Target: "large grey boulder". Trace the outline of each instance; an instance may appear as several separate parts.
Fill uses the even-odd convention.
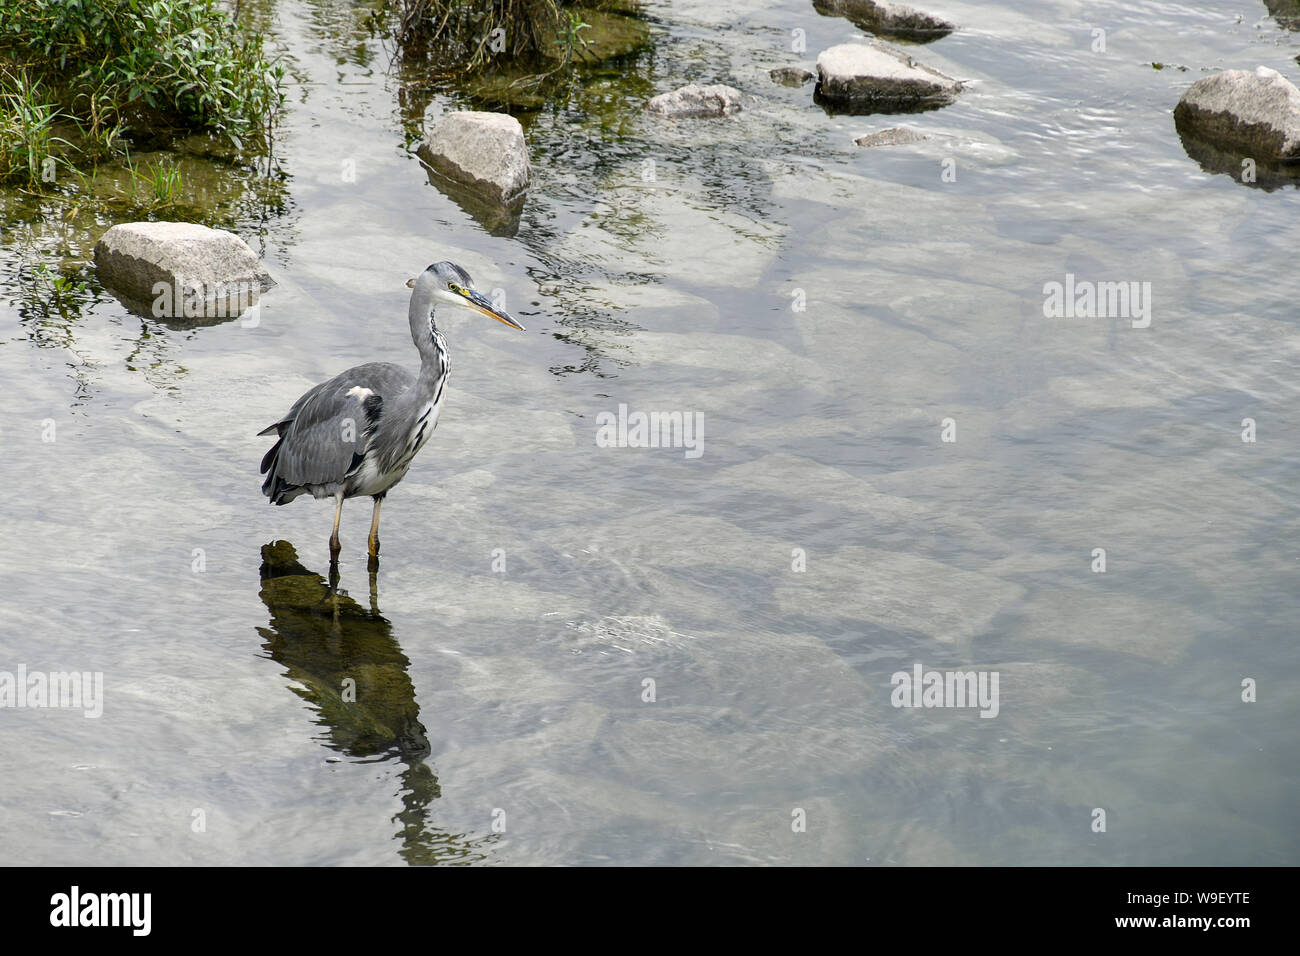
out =
[[[417,151],[417,155],[433,170],[466,187],[492,203],[508,205],[521,199],[530,182],[530,165],[522,127],[516,119],[504,113],[463,111],[443,114]]]
[[[814,10],[823,15],[843,17],[863,29],[876,35],[917,42],[925,42],[939,38],[952,32],[956,27],[941,18],[889,0],[813,0]]]
[[[645,109],[658,115],[675,118],[698,117],[717,117],[730,115],[743,109],[743,94],[734,88],[723,85],[700,86],[696,84],[690,84],[677,90],[656,96],[647,102]]]
[[[134,306],[149,303],[151,313],[163,318],[185,314],[187,302],[192,316],[196,302],[200,308],[219,306],[225,315],[231,303],[236,304],[235,316],[246,306],[255,303],[259,295],[274,284],[261,261],[243,240],[230,232],[186,222],[132,222],[112,226],[100,239],[94,249],[95,262],[103,284]]]
[[[917,63],[906,53],[878,41],[840,44],[824,50],[817,58],[818,83],[817,94],[823,101],[859,112],[919,110],[947,105],[955,100],[962,88],[961,82],[925,65]]]
[[[1230,69],[1196,81],[1183,95],[1174,112],[1176,125],[1183,136],[1199,139],[1264,163],[1300,159],[1300,90],[1277,71],[1261,66],[1254,71]]]

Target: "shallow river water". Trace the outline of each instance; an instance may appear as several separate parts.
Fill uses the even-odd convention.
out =
[[[0,487],[0,670],[103,672],[103,715],[72,709],[0,708],[0,852],[9,863],[174,864],[1280,864],[1297,862],[1300,406],[1296,189],[1257,189],[1202,169],[1181,146],[1171,114],[1184,88],[1207,70],[1265,65],[1300,79],[1300,36],[1281,29],[1260,2],[924,2],[962,28],[911,53],[970,85],[952,107],[903,117],[833,115],[766,75],[859,32],[802,0],[648,1],[654,49],[590,73],[564,100],[523,113],[534,179],[517,231],[488,228],[429,183],[413,149],[420,124],[466,101],[414,90],[346,0],[270,0],[249,6],[293,64],[273,201],[231,200],[224,221],[262,254],[277,283],[253,321],[167,324],[133,314],[96,285],[89,252],[111,220],[58,222],[34,199],[0,192]],[[365,564],[368,498],[344,507],[340,593],[326,588],[331,504],[305,499],[274,509],[258,494],[265,428],[307,387],[359,361],[418,362],[406,329],[407,278],[437,259],[456,260],[523,320],[527,333],[440,311],[455,367],[438,431],[384,507],[382,564],[372,583]],[[997,672],[998,709],[893,707],[891,676],[913,668]],[[623,407],[702,421],[697,448],[600,447],[597,417]],[[670,123],[641,112],[646,97],[691,82],[727,82],[753,97],[735,118]],[[1047,317],[1047,283],[1137,282],[1147,316]],[[65,315],[31,285],[40,261],[90,281],[88,296]],[[857,148],[854,136],[900,123],[932,137],[914,146]]]

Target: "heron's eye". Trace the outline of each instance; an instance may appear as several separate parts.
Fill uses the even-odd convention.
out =
[[[452,282],[448,282],[448,287],[451,292],[461,295],[465,295],[464,289],[456,283]]]

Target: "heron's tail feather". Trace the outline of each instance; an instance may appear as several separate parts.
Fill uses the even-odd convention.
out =
[[[290,484],[277,474],[278,456],[284,440],[283,436],[292,420],[278,422],[258,434],[261,435],[278,434],[279,438],[263,457],[259,471],[267,476],[262,486],[262,493],[267,496],[272,504],[283,505],[303,492],[301,486]]]
[[[263,486],[263,493],[267,495],[270,503],[278,506],[286,504],[305,492],[305,489],[297,485],[292,485],[277,477],[273,488],[269,479]]]
[[[291,484],[275,473],[273,467],[262,486],[262,493],[268,497],[270,503],[277,505],[285,504],[302,494],[305,490],[302,486]]]

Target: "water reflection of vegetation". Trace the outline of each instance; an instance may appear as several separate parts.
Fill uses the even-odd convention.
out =
[[[83,309],[101,300],[100,295],[91,290],[89,280],[79,273],[65,274],[52,270],[45,262],[38,262],[24,275],[20,264],[16,287],[19,294],[10,299],[10,303],[17,311],[20,323],[27,328],[29,339],[39,347],[58,347],[71,349],[76,343],[74,329]]]
[[[363,68],[369,68],[382,58],[382,53],[372,41],[384,35],[383,19],[389,0],[303,0],[307,11],[307,25],[323,51],[339,65],[349,64]],[[270,5],[271,0],[261,0]]]
[[[473,72],[504,61],[531,66],[540,73],[555,74],[586,58],[601,58],[598,51],[611,33],[630,34],[639,30],[635,24],[623,24],[609,18],[621,16],[638,5],[633,1],[587,0],[581,3],[570,0],[393,0],[392,32],[398,43],[431,59],[433,65],[447,72]],[[610,14],[601,8],[622,8],[620,13]]]
[[[393,0],[386,18],[376,17],[393,42],[395,68],[401,80],[401,105],[404,122],[418,125],[435,92],[447,93],[477,108],[517,112],[535,111],[564,105],[581,93],[601,67],[630,66],[630,59],[649,46],[650,33],[636,0],[583,0],[574,3],[544,0]],[[634,77],[636,70],[620,70],[619,76]]]
[[[409,662],[392,634],[391,625],[378,611],[374,572],[370,577],[370,607],[364,608],[321,576],[300,565],[294,546],[280,540],[262,547],[261,596],[270,613],[270,626],[258,629],[269,657],[286,668],[292,691],[310,703],[327,732],[324,745],[357,760],[395,760],[401,763],[399,796],[403,807],[393,818],[399,825],[400,855],[410,864],[469,863],[484,859],[487,841],[438,829],[431,821],[431,803],[441,795],[438,779],[427,763],[430,747],[408,671]]]
[[[15,291],[8,301],[17,314],[19,325],[26,330],[28,340],[37,347],[52,347],[66,350],[79,360],[69,366],[75,388],[71,406],[83,404],[91,398],[94,384],[93,371],[98,365],[95,357],[84,353],[78,346],[77,329],[84,315],[103,302],[113,301],[113,297],[102,288],[93,270],[85,266],[62,273],[32,255],[17,259],[10,287]],[[167,328],[150,318],[142,318],[123,363],[127,371],[138,372],[155,388],[161,391],[175,391],[187,369],[171,358]]]

